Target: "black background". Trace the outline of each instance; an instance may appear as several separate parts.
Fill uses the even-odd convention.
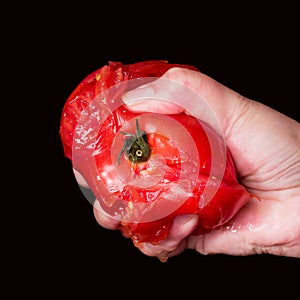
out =
[[[125,5],[73,4],[65,7],[44,5],[39,7],[19,7],[19,15],[13,15],[19,25],[8,37],[10,48],[7,54],[13,57],[7,71],[9,82],[14,83],[9,94],[21,93],[11,105],[18,105],[21,120],[18,134],[14,136],[18,160],[17,164],[21,170],[19,184],[13,184],[13,205],[10,209],[10,222],[16,225],[7,231],[8,265],[6,276],[9,280],[22,283],[22,292],[34,296],[72,297],[82,292],[87,300],[93,296],[102,297],[104,292],[110,297],[176,296],[180,292],[184,292],[186,298],[194,296],[203,297],[203,293],[213,296],[218,293],[232,297],[237,293],[236,288],[242,288],[244,293],[256,295],[258,290],[284,292],[285,296],[291,291],[292,272],[299,271],[299,259],[263,255],[246,257],[233,257],[221,255],[203,256],[193,251],[187,251],[163,264],[158,259],[145,256],[118,232],[108,230],[100,227],[93,217],[92,207],[84,197],[73,176],[70,161],[64,157],[59,134],[59,125],[62,108],[67,97],[83,78],[109,61],[120,61],[125,64],[151,59],[164,59],[170,62],[195,65],[203,72],[243,95],[266,104],[299,121],[300,115],[298,108],[299,96],[299,20],[294,7],[271,6],[266,9],[245,4],[241,7],[228,7],[213,3],[211,7],[191,7],[179,5],[165,8],[150,3],[143,8]],[[19,153],[20,143],[24,152]],[[22,8],[29,13],[21,14]]]

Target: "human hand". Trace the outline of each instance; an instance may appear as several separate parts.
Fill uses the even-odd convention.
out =
[[[177,255],[187,248],[194,249],[202,254],[213,254],[246,255],[266,253],[300,258],[300,124],[286,116],[258,102],[246,98],[224,86],[207,76],[201,73],[181,68],[173,68],[168,71],[160,78],[142,87],[131,91],[124,95],[124,100],[131,110],[169,114],[182,112],[185,103],[178,105],[158,100],[164,98],[170,99],[180,95],[180,91],[170,88],[165,84],[166,80],[174,81],[185,87],[191,88],[204,99],[215,115],[221,128],[224,139],[234,158],[240,183],[244,185],[250,193],[257,196],[260,200],[253,198],[247,205],[242,208],[234,218],[220,229],[204,235],[195,236],[191,234],[197,223],[197,216],[180,216],[175,219],[169,237],[157,245],[142,242],[138,247],[143,253],[150,256],[156,256],[162,259]],[[102,211],[96,201],[94,210],[96,218],[100,225],[112,229],[116,228],[117,221],[113,220]],[[187,112],[200,119],[206,118],[205,112],[198,106],[194,106]],[[177,97],[180,101],[184,101],[183,97]],[[216,124],[210,123],[215,128]]]

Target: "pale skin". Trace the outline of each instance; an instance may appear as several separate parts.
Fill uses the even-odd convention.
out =
[[[175,91],[166,87],[164,79],[175,81],[194,90],[203,97],[215,114],[223,133],[224,139],[234,158],[240,183],[246,187],[249,192],[257,196],[252,198],[247,205],[242,208],[229,224],[224,225],[221,229],[213,231],[207,234],[195,236],[191,234],[197,223],[197,216],[180,216],[175,219],[168,238],[157,245],[146,243],[137,245],[141,252],[149,256],[155,256],[163,260],[179,254],[186,249],[193,249],[202,254],[252,255],[266,253],[274,255],[300,258],[300,124],[294,120],[258,102],[244,97],[202,73],[180,68],[173,68],[168,71],[159,79],[140,88],[127,93],[124,97],[125,102],[131,110],[169,114],[182,112],[182,107],[169,103],[158,103],[161,97],[171,96]],[[118,221],[106,215],[95,200],[94,209],[95,218],[100,225],[109,229],[116,229]],[[199,107],[195,106],[189,113],[200,119],[203,113]],[[144,94],[150,95],[147,100],[140,101]],[[79,174],[75,173],[80,182],[84,184]]]

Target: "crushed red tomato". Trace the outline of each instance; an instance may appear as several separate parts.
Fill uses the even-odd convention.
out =
[[[215,178],[211,176],[212,166],[212,159],[211,138],[217,143],[223,144],[220,138],[207,124],[183,113],[167,116],[183,126],[194,142],[196,151],[189,159],[191,164],[197,162],[197,167],[189,166],[183,175],[182,169],[188,158],[183,155],[186,144],[179,145],[158,130],[150,132],[146,130],[151,125],[151,119],[140,120],[141,113],[132,112],[125,105],[121,105],[111,113],[99,128],[94,159],[101,182],[105,187],[112,202],[107,201],[110,210],[114,205],[115,199],[122,201],[123,206],[116,208],[114,212],[122,216],[118,228],[124,236],[132,239],[135,243],[150,242],[155,244],[168,237],[169,232],[175,217],[182,214],[195,214],[199,216],[197,226],[192,234],[196,235],[206,233],[221,226],[231,219],[249,200],[251,195],[237,180],[235,165],[229,149],[225,148],[226,164],[222,178]],[[194,66],[175,64],[170,64],[166,61],[146,61],[127,65],[117,62],[111,62],[87,76],[70,95],[63,108],[60,127],[60,134],[64,150],[65,156],[72,160],[72,153],[75,130],[82,113],[98,94],[119,83],[133,79],[162,76],[167,70],[173,67],[180,67],[198,71]],[[127,172],[131,173],[133,180],[153,179],[154,184],[146,185],[125,184],[120,178],[117,168],[125,168],[126,163]],[[159,218],[153,217],[150,221],[143,218],[146,207],[137,205],[142,203],[146,204],[147,213],[171,211]],[[202,205],[204,191],[218,184],[218,187],[209,201]],[[99,193],[99,187],[91,177],[87,175],[86,179],[91,189],[95,194]],[[130,131],[122,131],[123,125],[134,120]],[[117,149],[113,149],[114,142],[118,134],[122,140]],[[79,171],[83,174],[90,174],[89,167],[82,165]],[[174,208],[170,208],[175,202],[180,204]],[[209,132],[210,140],[206,137]]]

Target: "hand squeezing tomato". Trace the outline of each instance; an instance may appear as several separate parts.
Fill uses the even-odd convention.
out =
[[[206,233],[221,226],[231,219],[250,199],[250,194],[237,180],[234,162],[230,153],[217,133],[206,123],[184,113],[170,115],[136,112],[129,110],[122,100],[123,93],[144,83],[143,79],[152,80],[161,76],[171,67],[181,67],[198,71],[195,67],[187,65],[171,64],[165,61],[147,61],[126,65],[119,62],[111,62],[87,76],[69,96],[63,109],[60,127],[60,133],[65,155],[72,160],[74,168],[82,174],[104,211],[118,222],[118,228],[124,236],[132,239],[135,243],[150,242],[155,244],[167,237],[175,217],[182,214],[195,214],[199,215],[197,227],[192,234],[196,235]]]

